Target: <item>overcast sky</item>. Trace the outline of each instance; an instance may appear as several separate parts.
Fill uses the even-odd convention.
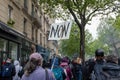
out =
[[[91,25],[89,24],[86,25],[86,30],[87,28],[92,35],[95,40],[97,37],[97,31],[96,31],[98,26],[100,22],[99,18],[100,19],[99,17],[94,17],[91,22],[88,22],[92,24]]]

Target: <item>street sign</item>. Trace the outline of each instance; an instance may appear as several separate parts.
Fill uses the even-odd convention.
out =
[[[55,23],[51,25],[51,27],[48,40],[56,40],[69,39],[70,31],[71,31],[72,21],[67,21],[65,22],[59,23]]]

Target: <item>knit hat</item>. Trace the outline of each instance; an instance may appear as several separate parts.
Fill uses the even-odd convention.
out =
[[[35,58],[37,60],[42,59],[42,55],[41,57],[40,53],[33,53],[30,55],[30,59]]]

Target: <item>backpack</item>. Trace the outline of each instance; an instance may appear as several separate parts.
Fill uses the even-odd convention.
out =
[[[2,68],[2,77],[11,77],[12,75],[12,66],[10,65],[4,65]]]
[[[69,66],[70,65],[64,67],[64,71],[66,76],[66,80],[70,80],[72,77],[72,72]]]
[[[60,67],[56,67],[52,69],[52,73],[53,72],[56,79],[57,80],[63,80],[63,69]]]
[[[96,63],[94,67],[94,69],[91,74],[90,78],[92,79],[90,80],[105,80],[101,72],[102,72],[102,67],[104,63],[102,64],[100,64]]]
[[[104,71],[102,71],[102,73],[105,78],[105,80],[120,80],[120,75],[114,76],[112,76],[108,73]]]

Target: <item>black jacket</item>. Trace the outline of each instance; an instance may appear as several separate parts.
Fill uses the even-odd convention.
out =
[[[112,76],[119,76],[120,74],[120,66],[119,65],[112,62],[108,62],[110,63],[106,63],[103,67],[103,71],[104,71],[111,75]]]

